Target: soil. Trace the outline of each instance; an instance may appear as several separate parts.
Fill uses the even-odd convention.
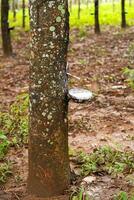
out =
[[[79,77],[80,79],[69,77],[69,88],[78,87],[87,89],[93,92],[94,97],[91,101],[83,103],[77,103],[70,101],[69,106],[69,145],[72,150],[82,150],[89,154],[95,149],[100,146],[109,145],[117,149],[134,151],[134,95],[133,90],[129,88],[126,82],[122,71],[124,67],[134,67],[134,49],[132,49],[132,44],[134,44],[134,27],[130,27],[125,30],[113,27],[103,27],[103,31],[101,35],[94,35],[92,28],[85,28],[85,33],[83,37],[80,37],[80,31],[76,29],[71,30],[70,37],[70,42],[68,59],[69,71],[72,75]],[[18,38],[15,38],[13,42],[14,55],[10,58],[4,58],[2,55],[2,51],[0,48],[0,104],[3,110],[7,110],[10,105],[15,101],[16,96],[20,93],[28,91],[28,83],[29,59],[30,55],[29,50],[29,33],[23,33],[21,32]],[[13,163],[13,176],[9,179],[5,185],[0,186],[0,200],[6,200],[8,199],[17,200],[24,199],[26,188],[27,172],[28,170],[27,165],[28,155],[26,146],[21,149],[11,149],[9,158]],[[96,200],[112,200],[115,194],[122,190],[127,192],[134,193],[134,183],[130,184],[126,177],[120,177],[114,178],[108,175],[102,174],[100,175],[94,175],[95,179],[86,185],[87,193]]]

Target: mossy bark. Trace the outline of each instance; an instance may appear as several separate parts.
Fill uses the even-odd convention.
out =
[[[28,188],[29,194],[41,197],[49,197],[62,194],[68,187],[70,181],[69,170],[68,145],[68,120],[67,116],[68,112],[67,87],[67,77],[66,68],[67,52],[69,36],[69,22],[68,5],[67,0],[48,1],[38,0],[30,0],[31,40],[31,55],[30,78],[30,113],[29,122],[30,126],[29,133],[30,133],[29,140],[29,165]]]

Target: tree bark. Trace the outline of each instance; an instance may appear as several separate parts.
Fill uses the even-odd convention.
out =
[[[96,34],[100,34],[100,30],[99,17],[99,0],[94,0],[95,14],[94,13],[95,21],[95,32]]]
[[[28,187],[28,193],[31,195],[41,197],[49,197],[63,194],[68,187],[70,181],[70,177],[68,149],[68,120],[67,113],[68,115],[67,83],[67,75],[66,71],[67,57],[67,52],[69,37],[69,17],[67,0],[54,1],[32,0],[30,3],[31,38],[31,55],[30,78],[30,113],[29,122],[30,126],[29,131],[29,164]]]
[[[127,26],[126,22],[126,18],[125,5],[125,0],[121,0],[121,11],[122,19],[121,26],[122,28],[126,28]]]
[[[25,28],[25,16],[26,18],[25,13],[25,0],[22,0],[22,27]]]
[[[2,44],[3,52],[5,56],[11,56],[12,54],[12,47],[11,43],[10,30],[8,21],[9,7],[9,0],[1,0],[1,26],[2,40]]]

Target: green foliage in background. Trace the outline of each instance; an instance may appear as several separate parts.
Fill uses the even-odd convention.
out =
[[[93,1],[92,4],[91,2],[87,8],[87,6],[82,4],[81,6],[80,19],[78,19],[78,6],[74,4],[70,12],[70,26],[73,27],[89,26],[94,25],[94,6]],[[103,25],[119,25],[120,27],[121,21],[121,7],[120,2],[115,2],[114,5],[114,7],[112,3],[106,2],[108,3],[100,3],[100,24]],[[126,16],[127,24],[130,25],[134,25],[134,11],[133,13],[134,7],[134,3],[133,1],[131,6],[129,6],[129,1],[126,1],[126,10],[127,14]],[[11,10],[10,12],[9,18],[10,24],[10,26],[18,27],[22,27],[22,9],[19,9],[17,12],[17,19],[14,23],[13,16],[13,14]],[[29,12],[27,7],[26,12],[26,26],[25,30],[29,30]]]
[[[14,12],[10,11],[9,16],[9,20],[11,28],[12,27],[22,27],[22,9],[18,9],[20,10],[17,10],[16,15],[16,21],[14,21],[13,17],[13,13]],[[25,25],[25,29],[26,31],[29,30],[29,12],[27,7],[25,10],[26,15],[24,16],[26,16],[25,19],[26,24]]]
[[[114,10],[113,8],[113,4],[108,2],[106,3],[100,3],[100,14],[99,16],[100,20],[100,24],[103,25],[119,25],[120,27],[121,21],[121,6],[120,2],[115,2],[114,5]],[[73,6],[73,8],[70,14],[70,22],[71,26],[75,27],[79,27],[83,25],[94,25],[94,7],[93,3],[88,5],[90,6],[87,8],[86,6],[82,5],[81,8],[81,16],[79,20],[78,17],[78,6]],[[132,6],[130,8],[128,0],[127,2],[126,0],[126,10],[127,14],[126,16],[127,24],[129,25],[133,25],[134,23],[134,11],[133,13],[134,7],[134,2],[132,2]]]

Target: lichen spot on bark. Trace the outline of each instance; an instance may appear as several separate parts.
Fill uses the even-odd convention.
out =
[[[48,121],[49,120],[53,119],[52,118],[52,113],[48,113],[50,114],[47,116]]]
[[[49,6],[48,4],[49,8],[52,8],[54,6],[55,2],[56,1],[49,1]]]
[[[45,118],[46,114],[45,111],[44,113],[43,111],[42,116],[44,116]]]
[[[62,6],[62,4],[58,6],[58,10],[60,10],[60,12],[64,15],[65,14],[64,3]]]
[[[50,31],[53,32],[55,31],[55,27],[54,26],[50,26]]]
[[[56,19],[56,23],[57,21],[58,23],[62,21],[60,20],[62,20],[60,16],[59,15]]]

